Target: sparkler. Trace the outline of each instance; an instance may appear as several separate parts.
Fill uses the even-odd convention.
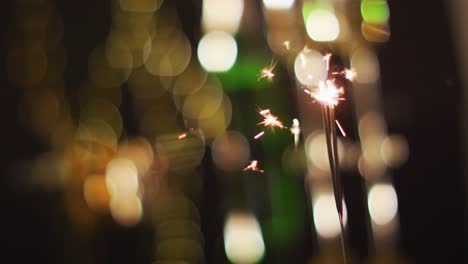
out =
[[[273,71],[275,67],[277,62],[272,61],[269,66],[262,69],[259,76],[258,80],[265,78],[270,81],[274,78],[275,74],[274,75]]]
[[[344,136],[347,136],[340,124],[335,118],[335,109],[341,101],[345,99],[341,96],[345,93],[342,87],[337,87],[333,79],[327,79],[329,80],[319,82],[316,88],[303,90],[315,100],[320,103],[321,107],[322,117],[326,138],[328,158],[329,158],[330,170],[335,198],[336,206],[338,212],[341,231],[341,241],[344,263],[348,262],[347,261],[345,242],[344,219],[344,209],[343,205],[344,201],[342,186],[342,182],[339,171],[339,160],[337,142],[337,136],[336,127],[338,127]],[[347,79],[351,81],[356,75],[355,71],[351,69],[347,69],[336,73],[332,73],[332,75],[341,74]],[[322,57],[326,62],[327,66],[327,70],[329,73],[330,66],[331,54],[329,53]]]
[[[251,171],[263,173],[264,171],[258,168],[258,161],[256,160],[252,160],[249,165],[244,168],[243,171],[247,171],[249,170]]]

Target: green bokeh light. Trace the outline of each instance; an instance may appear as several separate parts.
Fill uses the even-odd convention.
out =
[[[361,3],[361,14],[365,22],[374,23],[387,23],[389,18],[389,9],[388,5],[386,1],[374,0],[363,0]]]

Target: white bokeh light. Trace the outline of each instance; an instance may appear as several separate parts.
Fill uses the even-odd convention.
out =
[[[264,6],[268,9],[277,10],[289,9],[294,5],[295,1],[296,0],[263,0],[263,2]]]
[[[332,41],[336,40],[339,35],[340,31],[339,23],[337,18],[335,14],[329,10],[323,9],[316,9],[309,14],[307,18],[306,25],[306,29],[308,34],[310,38],[316,41],[325,42]]]
[[[219,30],[235,34],[238,30],[241,21],[244,8],[244,0],[203,0],[203,9],[202,24],[205,32],[215,31],[219,31]]]
[[[319,235],[325,238],[333,238],[339,235],[341,231],[339,219],[334,196],[332,193],[326,193],[318,196],[315,200],[313,204],[314,222],[316,229]],[[346,225],[347,219],[347,215],[346,206],[344,206],[344,222]]]
[[[256,218],[252,214],[244,213],[232,213],[229,214],[224,227],[224,237],[225,251],[228,258],[232,263],[237,263],[250,264],[256,263],[264,256],[265,247],[260,226]]]
[[[322,54],[317,51],[310,49],[306,48],[300,52],[297,56],[295,60],[294,67],[296,77],[301,84],[308,86],[316,86],[321,81],[326,81],[328,73],[327,68],[327,63],[324,59]]]
[[[237,56],[237,44],[234,38],[229,34],[225,32],[219,31],[214,31],[205,35],[200,41],[198,45],[198,58],[203,68],[208,71],[213,72],[224,72],[229,70],[234,64],[236,60]]]
[[[375,184],[370,190],[368,194],[368,207],[371,218],[374,223],[378,225],[383,225],[387,224],[393,220],[397,213],[398,209],[398,200],[396,192],[393,186],[389,184]]]

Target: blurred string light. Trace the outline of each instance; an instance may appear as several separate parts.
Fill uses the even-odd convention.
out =
[[[251,213],[237,212],[228,214],[224,228],[224,241],[225,251],[228,258],[232,263],[247,264],[251,264],[256,263],[261,260],[265,252],[265,247],[260,226],[256,218]]]
[[[204,0],[203,5],[202,22],[203,28],[206,33],[199,42],[197,50],[198,58],[203,68],[210,72],[225,72],[231,69],[235,62],[237,57],[237,43],[233,36],[238,31],[242,18],[244,8],[244,4],[243,0]]]
[[[294,5],[295,1],[296,0],[263,0],[263,2],[264,6],[268,9],[275,10],[285,10],[289,9]]]
[[[241,170],[244,164],[246,164],[250,157],[250,147],[247,140],[244,135],[239,132],[235,131],[229,131],[216,137],[211,144],[212,156],[214,162],[217,167],[224,171],[232,172]]]
[[[139,196],[139,183],[138,170],[133,161],[123,158],[115,158],[108,163],[106,167],[106,185],[110,195],[110,206],[111,214],[118,223],[124,225],[132,225],[136,224],[140,221],[142,214],[142,206]]]
[[[237,56],[237,44],[233,36],[225,32],[221,31],[214,31],[209,33],[208,33],[200,40],[197,51],[199,60],[204,69],[208,71],[215,72],[224,72],[229,70],[234,64],[236,60]]]
[[[323,55],[317,51],[312,49],[305,48],[295,57],[294,67],[295,75],[297,79],[302,85],[309,86],[317,86],[319,82],[322,82],[326,80],[328,76],[328,66],[327,62],[323,59]]]
[[[357,83],[367,84],[370,83],[375,83],[379,78],[380,73],[380,68],[378,60],[374,52],[371,51],[367,48],[362,47],[355,50],[351,55],[351,66],[356,72],[356,77],[355,79]]]
[[[243,13],[244,7],[244,0],[203,0],[202,21],[202,25],[205,32],[216,31],[223,31],[230,34],[234,34],[238,31],[241,21]]]
[[[391,222],[395,217],[397,213],[398,209],[398,201],[395,189],[391,184],[383,183],[379,184],[376,184],[371,187],[368,194],[368,207],[371,218],[373,222],[378,225],[385,225]]]
[[[303,16],[307,33],[310,38],[315,41],[322,42],[328,42],[336,40],[340,34],[340,25],[337,17],[332,6],[329,4],[324,3],[324,4],[309,0],[304,2],[303,7]]]
[[[335,199],[333,193],[323,193],[318,195],[317,195],[313,202],[313,212],[314,222],[316,229],[317,233],[322,237],[328,239],[337,237],[341,233],[339,216],[336,207]],[[344,206],[344,210],[343,221],[345,225],[347,221],[347,213],[346,206]]]
[[[384,42],[388,40],[390,36],[389,23],[390,11],[386,0],[362,0],[361,3],[360,9],[363,20],[361,27],[362,34],[366,40],[373,42]]]

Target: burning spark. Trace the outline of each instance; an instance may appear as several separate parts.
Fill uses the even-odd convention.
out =
[[[287,40],[283,42],[283,44],[286,48],[288,51],[290,48],[290,42],[291,41]]]
[[[339,102],[340,101],[345,99],[340,96],[344,93],[344,92],[343,88],[337,88],[335,84],[334,84],[332,80],[326,80],[325,82],[321,81],[319,84],[318,88],[317,88],[313,91],[304,90],[308,93],[308,94],[317,101],[318,101],[322,104],[330,106],[336,106]]]
[[[355,80],[354,79],[357,75],[356,71],[352,69],[346,69],[340,72],[335,72],[331,74],[337,75],[340,74],[344,76],[347,80],[351,81]]]
[[[243,169],[243,171],[246,171],[251,170],[251,171],[263,173],[264,171],[258,168],[258,161],[256,160],[252,160],[248,166]]]
[[[330,62],[332,54],[330,53],[328,53],[323,56],[323,60],[327,61],[326,62],[326,68],[328,72],[330,67]]]
[[[290,129],[291,132],[294,136],[295,149],[297,150],[298,145],[299,141],[300,132],[301,132],[299,121],[300,120],[296,119],[297,118],[293,119],[293,123],[291,128]]]
[[[179,135],[178,138],[179,140],[183,139],[187,137],[187,133],[183,133]]]
[[[335,122],[340,131],[345,138],[347,136],[345,131],[341,125],[338,120],[335,120]]]
[[[264,134],[264,132],[262,131],[260,132],[256,135],[255,134],[254,139],[256,139],[256,140],[263,136]]]
[[[357,75],[356,71],[352,69],[345,69],[344,72],[345,78],[349,80],[349,81],[353,81],[354,79]]]
[[[273,62],[273,60],[269,66],[262,69],[260,73],[259,80],[263,78],[265,78],[269,80],[270,81],[274,78],[275,74],[274,75],[273,71],[276,65],[276,62]]]
[[[283,129],[286,128],[280,120],[276,116],[272,115],[269,109],[263,109],[265,110],[260,109],[259,114],[263,116],[264,120],[263,121],[258,123],[258,125],[263,125],[266,127],[270,127],[273,129],[276,127]]]

